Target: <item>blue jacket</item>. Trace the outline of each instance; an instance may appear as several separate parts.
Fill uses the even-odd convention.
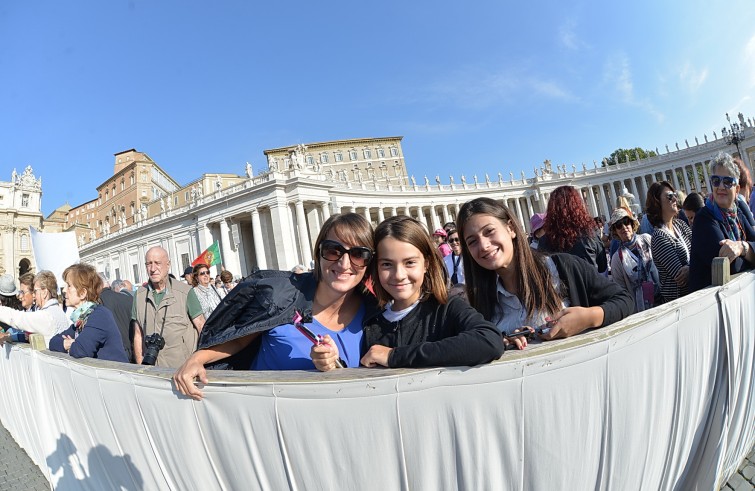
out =
[[[719,242],[726,238],[723,226],[713,215],[707,207],[703,207],[695,215],[692,232],[689,279],[689,291],[693,292],[711,285],[712,281],[711,274],[711,268],[712,260],[718,256],[720,248]],[[755,247],[755,230],[750,224],[742,205],[738,199],[738,219],[745,232],[745,237],[741,239],[751,243],[751,247]],[[740,256],[731,263],[730,270],[732,274],[754,267]]]
[[[98,359],[128,363],[128,359],[122,343],[121,336],[112,313],[105,307],[98,304],[87,318],[86,323],[76,339],[70,348],[69,353],[73,358],[80,358],[89,357]],[[49,349],[53,351],[65,352],[63,344],[63,336],[69,336],[73,338],[76,333],[72,324],[67,330],[54,336],[50,341]]]

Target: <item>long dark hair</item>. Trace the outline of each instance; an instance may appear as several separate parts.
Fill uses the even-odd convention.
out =
[[[445,277],[445,266],[432,240],[424,226],[412,217],[398,215],[388,218],[379,224],[375,232],[375,250],[383,239],[390,237],[402,242],[410,244],[418,249],[424,258],[427,271],[424,278],[422,288],[424,293],[422,300],[426,299],[429,295],[433,295],[440,304],[445,304],[448,298]],[[384,289],[379,280],[374,282],[374,290],[381,307],[393,299]],[[372,261],[370,267],[373,278],[378,279],[378,272],[380,257],[376,256]]]
[[[661,199],[664,192],[664,187],[667,187],[670,191],[675,192],[675,188],[667,181],[653,182],[648,190],[646,200],[646,214],[650,223],[655,227],[660,227],[663,223]]]
[[[466,222],[478,214],[488,215],[497,219],[504,225],[509,225],[515,234],[513,240],[513,263],[516,268],[517,294],[529,317],[536,311],[550,315],[557,313],[562,307],[562,299],[554,287],[549,270],[545,262],[545,256],[532,250],[529,245],[523,229],[509,209],[505,205],[488,198],[478,198],[463,204],[457,218],[457,230],[460,235],[467,292],[469,303],[482,314],[485,319],[495,322],[500,318],[501,313],[497,297],[497,287],[498,277],[497,272],[480,267],[470,254],[464,237]]]
[[[555,252],[569,252],[580,237],[588,237],[594,235],[595,222],[587,211],[580,192],[571,186],[560,186],[553,191],[549,197],[546,217],[543,228],[549,249]]]

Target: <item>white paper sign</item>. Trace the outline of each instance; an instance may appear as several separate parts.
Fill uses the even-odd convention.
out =
[[[43,233],[30,226],[30,233],[37,271],[48,270],[54,273],[59,286],[63,286],[63,280],[62,273],[70,265],[80,262],[80,258],[76,241],[76,237],[74,232],[51,233]]]

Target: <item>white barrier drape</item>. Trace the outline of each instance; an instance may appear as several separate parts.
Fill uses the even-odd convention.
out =
[[[732,474],[755,441],[755,405],[753,401],[755,354],[755,274],[743,274],[724,287],[708,289],[586,335],[535,346],[522,353],[507,353],[501,361],[481,367],[420,370],[345,370],[327,374],[300,372],[216,374],[201,402],[181,398],[173,390],[166,371],[95,361],[74,361],[66,356],[7,345],[0,354],[0,375],[6,382],[0,404],[1,421],[58,489],[202,489],[713,489]]]

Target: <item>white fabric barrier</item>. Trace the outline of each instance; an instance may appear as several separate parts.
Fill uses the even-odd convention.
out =
[[[0,404],[1,421],[58,489],[172,489],[176,490],[245,489],[714,489],[732,475],[755,441],[754,369],[755,365],[755,275],[748,272],[721,288],[711,288],[589,334],[505,354],[501,361],[481,367],[419,370],[343,370],[331,373],[289,372],[213,373],[201,403],[180,397],[172,390],[169,371],[92,360],[76,361],[64,355],[7,345],[0,354],[0,375],[6,382]]]

